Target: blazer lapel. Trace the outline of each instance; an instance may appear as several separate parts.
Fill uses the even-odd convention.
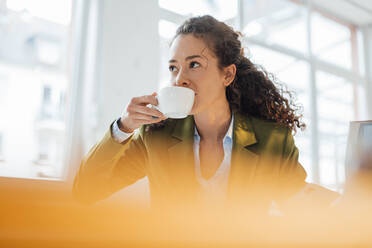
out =
[[[176,124],[172,132],[168,148],[169,161],[172,172],[173,175],[178,184],[185,186],[195,185],[196,181],[195,169],[194,154],[193,148],[194,136],[194,119],[191,115],[182,120],[177,120]]]
[[[243,116],[237,112],[234,116],[233,137],[233,147],[232,152],[230,173],[228,185],[228,196],[234,198],[236,197],[241,198],[244,193],[249,189],[249,185],[252,183],[259,158],[257,154],[250,150],[253,145],[257,143],[257,141],[251,121],[249,117]]]

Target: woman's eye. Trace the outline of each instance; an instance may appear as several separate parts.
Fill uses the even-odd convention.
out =
[[[196,68],[200,66],[201,65],[197,62],[194,61],[190,63],[190,68]]]
[[[172,72],[174,72],[177,68],[175,66],[171,65],[169,67],[169,71]]]

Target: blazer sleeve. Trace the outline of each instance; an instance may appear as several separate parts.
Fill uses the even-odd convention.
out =
[[[306,184],[305,180],[307,176],[307,174],[302,165],[298,162],[299,154],[298,148],[295,145],[293,136],[290,130],[288,128],[285,139],[282,158],[279,175],[278,202],[284,201],[290,197],[303,188]]]
[[[78,171],[74,179],[72,192],[74,199],[84,204],[90,204],[108,197],[121,189],[134,183],[138,180],[146,176],[145,168],[148,160],[147,153],[143,140],[143,127],[139,128],[136,133],[122,143],[118,143],[113,139],[111,131],[112,123],[108,131],[107,131],[102,140],[92,147],[88,154],[83,158]]]

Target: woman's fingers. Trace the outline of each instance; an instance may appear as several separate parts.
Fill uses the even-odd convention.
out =
[[[155,118],[152,116],[144,114],[138,113],[137,113],[132,116],[132,117],[134,121],[139,122],[144,122],[140,124],[147,124],[156,123],[161,121],[165,119],[166,118],[161,118],[159,117]]]
[[[127,106],[121,117],[121,125],[127,130],[134,130],[144,124],[150,124],[159,122],[166,119],[167,117],[163,115],[160,111],[154,108],[147,107],[148,103],[154,106],[158,106],[158,102],[156,96],[156,91],[150,95],[141,96],[137,97],[133,97],[130,102]]]
[[[139,113],[147,115],[151,117],[152,116],[158,117],[159,118],[163,118],[164,116],[161,112],[155,109],[154,109],[147,107],[139,105],[138,105],[130,108],[129,111],[135,113]]]
[[[158,101],[154,94],[155,92],[151,95],[148,95],[136,97],[132,98],[131,103],[137,105],[141,105],[146,106],[147,104],[151,104],[156,106],[158,105]]]

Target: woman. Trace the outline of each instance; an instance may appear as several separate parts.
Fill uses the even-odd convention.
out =
[[[150,182],[151,201],[153,205],[186,204],[197,204],[205,201],[212,204],[253,204],[259,203],[269,204],[271,200],[281,202],[305,185],[306,172],[298,162],[298,152],[291,133],[304,126],[291,103],[274,84],[266,72],[260,71],[248,58],[244,57],[238,32],[234,32],[232,28],[210,16],[201,16],[186,20],[178,29],[170,47],[169,69],[173,86],[192,88],[195,93],[195,101],[189,117],[182,119],[168,119],[160,112],[147,106],[148,104],[157,105],[156,93],[149,95],[132,98],[122,116],[112,124],[102,141],[95,145],[83,161],[74,183],[74,194],[78,200],[89,203],[102,199],[146,176]]]

